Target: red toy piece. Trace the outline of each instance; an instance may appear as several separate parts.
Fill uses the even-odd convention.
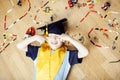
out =
[[[69,7],[73,7],[74,6],[71,0],[68,0]]]
[[[110,2],[105,2],[103,6],[101,7],[104,11],[108,10],[108,7],[109,9],[111,5]]]
[[[26,33],[24,38],[28,38],[28,37],[36,35],[35,34],[35,28],[33,27],[31,27],[27,29]]]
[[[33,27],[31,27],[27,29],[26,34],[33,36],[35,35],[35,28]]]
[[[74,5],[75,4],[79,1],[77,0],[68,0],[69,7],[73,7]]]

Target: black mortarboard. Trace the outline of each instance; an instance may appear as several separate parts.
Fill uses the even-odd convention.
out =
[[[63,22],[68,21],[66,20],[68,19],[64,18],[60,20],[52,23],[50,24],[48,24],[39,28],[36,29],[39,30],[37,29],[45,30],[46,35],[49,33],[60,34],[65,33]],[[47,33],[46,34],[46,32],[47,32]]]

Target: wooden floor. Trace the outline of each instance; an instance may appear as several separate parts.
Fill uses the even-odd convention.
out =
[[[29,6],[28,0],[25,1],[22,6],[17,6],[17,0],[0,0],[0,42],[1,46],[2,44],[4,40],[3,33],[7,34],[6,40],[7,38],[6,45],[13,39],[9,34],[16,34],[17,38],[14,42],[7,46],[5,50],[4,51],[0,53],[0,80],[32,80],[33,78],[33,62],[30,58],[26,57],[25,52],[17,49],[16,46],[17,43],[23,40],[26,31],[29,27],[33,26],[37,28],[43,25],[47,22],[47,23],[51,23],[52,22],[50,18],[53,14],[53,21],[55,21],[66,17],[68,20],[68,29],[69,35],[78,40],[83,36],[82,41],[85,46],[89,49],[89,55],[85,58],[83,60],[82,64],[80,64],[73,66],[68,78],[68,80],[120,80],[120,62],[114,63],[110,63],[111,61],[115,61],[120,60],[120,34],[119,36],[120,28],[120,23],[119,25],[120,19],[120,13],[119,15],[120,9],[120,0],[111,0],[111,6],[109,10],[108,8],[108,12],[106,12],[100,8],[104,4],[105,0],[98,0],[98,2],[94,3],[94,7],[90,9],[89,10],[89,5],[83,6],[79,8],[76,5],[70,9],[68,5],[68,0],[34,0],[30,0],[31,6],[30,4],[31,8],[28,12]],[[90,35],[95,44],[101,45],[103,47],[98,47],[94,45],[91,43],[89,38],[88,37],[88,33],[93,27],[96,28],[101,28],[111,30],[114,32],[106,32],[94,30]],[[108,27],[108,24],[111,19],[112,24],[115,17],[117,21],[118,19],[118,23],[119,24],[114,27]],[[105,19],[101,18],[99,14],[91,11],[93,10],[99,12],[103,17],[109,12],[111,12]],[[7,15],[6,22],[6,26],[9,30],[4,30],[4,16]],[[44,12],[46,6],[50,7],[50,12],[45,14],[45,10]],[[79,4],[86,3],[87,3],[87,0],[78,0]],[[45,7],[41,8],[39,8],[47,2],[48,1],[50,1],[48,3]],[[14,21],[18,20],[23,15],[25,16],[19,21],[15,23]],[[90,10],[90,12],[86,18],[85,15],[89,12]],[[85,17],[85,18],[81,23],[80,21],[80,20]],[[119,38],[115,40],[116,34]],[[117,47],[114,49],[112,48],[113,45]],[[35,24],[34,20],[34,18],[38,24]],[[37,16],[36,20],[34,17],[36,16],[34,15],[38,15]],[[5,47],[4,45],[2,49],[2,47],[0,47],[1,50]],[[37,12],[38,8],[39,9],[41,10]],[[12,12],[9,12],[11,8]],[[37,31],[37,34],[39,34],[39,31]],[[110,48],[105,48],[106,46]],[[112,43],[115,42],[115,44]],[[12,26],[11,28],[9,27]]]

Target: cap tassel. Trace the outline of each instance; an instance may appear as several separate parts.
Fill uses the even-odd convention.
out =
[[[45,33],[47,37],[48,35],[48,24],[46,27],[46,32]]]

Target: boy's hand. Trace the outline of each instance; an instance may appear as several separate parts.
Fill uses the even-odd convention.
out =
[[[62,42],[69,41],[71,40],[71,37],[69,35],[65,34],[62,34],[59,36]]]

